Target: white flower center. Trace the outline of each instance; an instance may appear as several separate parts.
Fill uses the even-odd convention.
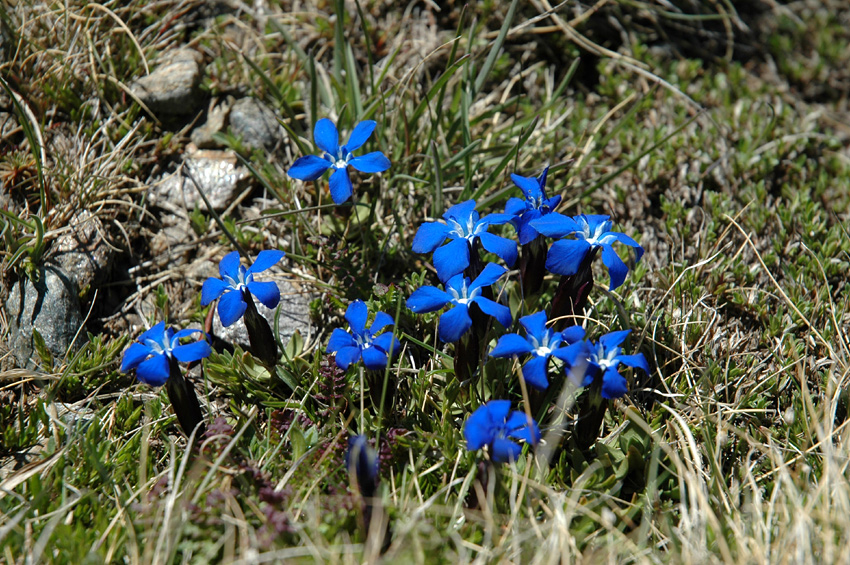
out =
[[[479,287],[470,292],[468,285],[467,286],[468,279],[464,278],[460,291],[457,290],[451,287],[448,288],[449,293],[453,296],[453,303],[466,306],[477,296],[481,293],[481,288]]]
[[[582,218],[583,224],[583,231],[579,235],[580,238],[584,239],[592,246],[597,246],[609,243],[613,236],[603,237],[604,234],[609,231],[612,226],[612,222],[609,220],[598,223],[592,234],[589,223]]]
[[[591,354],[591,360],[598,365],[604,371],[609,367],[614,364],[615,358],[619,355],[620,349],[619,347],[615,347],[606,352],[601,344],[597,344],[597,352]]]
[[[466,222],[465,226],[459,222],[454,218],[448,218],[447,223],[452,229],[450,233],[455,235],[459,238],[467,239],[471,243],[479,234],[482,230],[483,226],[480,226],[476,229],[475,221],[471,213]]]

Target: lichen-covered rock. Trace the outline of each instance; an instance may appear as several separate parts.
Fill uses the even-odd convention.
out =
[[[245,189],[250,182],[250,174],[246,168],[237,164],[235,155],[228,151],[203,150],[190,153],[184,157],[184,166],[199,184],[214,210],[219,211],[224,210],[231,203],[238,193]],[[157,204],[162,200],[191,212],[197,204],[202,211],[207,209],[195,186],[185,174],[171,174],[152,184],[150,189],[151,203]]]
[[[19,366],[32,369],[36,364],[32,359],[34,353],[33,336],[33,329],[37,330],[44,340],[47,347],[55,358],[63,358],[72,343],[78,348],[87,339],[84,331],[73,341],[83,323],[76,286],[64,272],[54,266],[40,267],[38,282],[34,284],[29,278],[23,278],[14,284],[4,308],[10,325],[9,345],[18,362]]]
[[[130,87],[133,94],[139,98],[157,116],[168,116],[191,115],[196,111],[200,98],[201,66],[201,55],[195,50],[183,48],[165,54],[161,57],[157,66],[150,74],[135,81]]]
[[[75,286],[79,292],[95,286],[107,278],[115,254],[113,248],[104,241],[104,227],[99,218],[87,210],[82,210],[73,215],[68,223],[69,231],[59,236],[52,246],[49,258],[50,262],[56,264]]]
[[[262,148],[272,151],[281,140],[283,135],[283,130],[273,111],[260,101],[254,98],[248,97],[239,100],[233,104],[229,118],[230,129],[231,133],[242,138],[243,145],[254,148]]]

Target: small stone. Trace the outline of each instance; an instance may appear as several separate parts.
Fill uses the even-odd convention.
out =
[[[74,214],[69,221],[70,231],[58,237],[54,243],[48,260],[58,266],[62,272],[66,273],[70,281],[75,284],[78,292],[95,286],[107,278],[114,255],[114,249],[103,240],[104,228],[99,218],[87,210],[81,210]]]
[[[237,164],[235,155],[228,151],[201,150],[184,157],[185,167],[198,183],[215,211],[222,211],[231,203],[238,193],[245,189],[250,183],[250,174],[246,168]],[[196,203],[201,211],[207,208],[193,183],[186,175],[170,174],[150,187],[151,202],[155,204],[161,199],[176,207],[183,208],[190,212],[194,210]]]
[[[191,140],[198,148],[205,149],[219,148],[220,144],[214,139],[214,135],[225,131],[225,127],[228,116],[230,112],[230,107],[227,103],[211,107],[207,115],[207,121],[201,126],[194,129],[191,134]]]
[[[248,147],[260,149],[273,150],[283,137],[283,130],[273,111],[260,101],[254,98],[249,97],[241,99],[234,103],[230,115],[230,129],[232,134],[241,137],[243,144]]]
[[[10,333],[9,344],[20,366],[24,368],[33,368],[37,365],[32,358],[34,353],[33,338],[33,328],[38,331],[54,358],[62,359],[73,341],[83,322],[76,287],[67,275],[57,268],[52,266],[39,268],[39,280],[34,284],[30,279],[24,278],[15,283],[5,305],[5,311],[10,323]],[[86,332],[81,332],[74,345],[76,349],[85,342]]]
[[[201,67],[200,69],[201,55],[196,51],[185,47],[163,55],[156,69],[148,75],[137,80],[130,87],[132,92],[157,116],[169,116],[190,115],[195,112],[200,97]]]
[[[278,330],[280,335],[281,342],[285,345],[297,330],[303,337],[310,334],[309,297],[297,289],[289,282],[278,280],[277,284],[281,294],[279,324]],[[213,317],[213,331],[216,336],[227,342],[237,344],[244,349],[249,349],[249,337],[244,323],[241,319],[225,329],[222,325],[217,312]],[[271,328],[275,329],[275,315],[277,308],[273,309],[267,308],[255,299],[255,304],[259,313],[268,321]]]

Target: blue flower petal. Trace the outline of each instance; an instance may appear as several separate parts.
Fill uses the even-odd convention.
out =
[[[475,200],[469,200],[456,204],[448,209],[443,215],[443,218],[447,220],[451,218],[463,220],[461,223],[465,223],[468,218],[474,213],[476,204]]]
[[[136,372],[138,380],[151,386],[161,386],[165,383],[169,376],[170,372],[168,357],[164,354],[159,354],[143,362],[137,367]]]
[[[600,337],[598,342],[606,352],[608,352],[615,348],[620,346],[630,332],[632,330],[618,330],[620,331],[611,332]]]
[[[472,325],[472,321],[470,317],[466,306],[458,305],[441,315],[439,320],[438,333],[441,340],[448,343],[455,342],[459,340],[469,329]]]
[[[231,288],[229,285],[222,280],[217,278],[211,277],[203,282],[201,296],[201,305],[206,306],[218,298],[227,290]]]
[[[505,261],[509,268],[513,266],[517,258],[517,246],[515,242],[487,232],[482,232],[479,237],[482,245],[486,250],[495,254]]]
[[[144,332],[138,337],[138,341],[142,343],[149,339],[159,343],[164,343],[165,325],[165,321],[160,321],[152,327]]]
[[[414,312],[418,314],[432,312],[440,309],[451,301],[451,296],[444,291],[432,286],[423,286],[413,292],[406,302],[407,307]]]
[[[279,262],[286,254],[282,251],[278,250],[265,250],[260,252],[252,266],[247,271],[254,274],[267,270]]]
[[[586,341],[577,341],[571,345],[555,349],[551,354],[571,366],[576,365],[579,360],[587,360],[590,353],[590,347]]]
[[[495,318],[506,328],[510,327],[512,321],[512,317],[509,308],[493,301],[482,296],[477,296],[471,300],[477,304],[480,309],[486,314]]]
[[[554,212],[545,215],[541,218],[531,222],[531,226],[538,232],[543,235],[548,237],[559,238],[581,231],[581,226],[573,219],[558,213]]]
[[[552,212],[560,203],[562,198],[561,195],[557,195],[544,201],[544,203]]]
[[[280,292],[276,282],[261,282],[253,281],[247,284],[248,291],[257,298],[262,304],[268,308],[275,308],[278,304],[280,300]]]
[[[529,208],[525,200],[516,197],[512,197],[507,201],[504,213],[513,215],[518,216],[526,212]]]
[[[641,369],[648,374],[650,372],[648,363],[643,353],[639,353],[631,355],[619,355],[617,358],[620,362],[627,366]]]
[[[522,450],[520,445],[510,440],[502,438],[496,438],[491,446],[491,456],[494,462],[499,463],[503,463],[517,460]]]
[[[495,432],[488,405],[482,405],[474,412],[469,417],[464,425],[463,433],[467,443],[466,449],[471,451],[478,450],[491,443]]]
[[[522,367],[522,376],[530,386],[538,390],[546,390],[548,387],[547,368],[548,364],[548,357],[544,356],[535,356],[528,360]]]
[[[612,291],[620,286],[624,281],[628,272],[628,268],[625,264],[619,257],[611,245],[602,245],[602,261],[608,268],[610,279],[610,290]]]
[[[329,189],[333,202],[338,205],[343,203],[351,197],[353,191],[352,186],[347,169],[345,168],[335,169],[330,178]]]
[[[171,344],[174,346],[178,345],[178,340],[184,338],[192,336],[195,334],[200,333],[205,335],[203,331],[199,329],[191,329],[187,328],[178,331],[174,333],[171,339]]]
[[[514,355],[524,355],[535,350],[528,341],[517,334],[512,333],[501,336],[497,344],[489,355],[493,357],[510,357]]]
[[[350,347],[345,347],[336,352],[335,359],[337,366],[344,370],[345,370],[352,364],[357,362],[361,356],[361,349],[357,346]]]
[[[318,147],[332,156],[336,158],[339,147],[338,131],[333,122],[326,118],[322,118],[316,124],[314,130],[314,139]]]
[[[481,273],[471,284],[469,288],[470,292],[478,288],[492,285],[507,272],[506,268],[500,265],[493,263],[488,263],[484,268]]]
[[[433,256],[433,263],[436,269],[439,278],[443,282],[460,273],[470,265],[470,255],[469,244],[466,239],[454,239],[447,244],[435,250]]]
[[[578,217],[586,221],[590,229],[591,234],[595,233],[598,227],[601,225],[609,224],[603,229],[607,232],[610,227],[610,215],[581,215]]]
[[[345,318],[348,322],[353,333],[357,335],[364,335],[368,312],[368,306],[361,300],[356,300],[348,306],[345,314]]]
[[[546,311],[541,311],[539,312],[525,316],[519,319],[520,324],[524,327],[529,336],[534,336],[539,342],[548,331],[546,327],[547,319]]]
[[[134,342],[124,352],[120,369],[120,372],[124,373],[136,367],[148,357],[152,352],[151,348],[138,342]]]
[[[348,152],[352,152],[360,148],[369,138],[375,129],[377,124],[374,120],[364,120],[357,124],[351,133],[345,147]]]
[[[501,426],[506,420],[509,414],[511,405],[510,400],[491,400],[485,404],[487,411],[490,416],[491,421]]]
[[[376,313],[373,323],[369,329],[370,333],[374,335],[378,334],[381,330],[387,326],[395,324],[393,318],[388,314],[380,311]]]
[[[218,311],[221,323],[224,327],[228,327],[241,318],[247,308],[247,305],[240,291],[228,291],[220,299],[218,305]]]
[[[331,167],[332,163],[324,158],[314,155],[301,156],[296,160],[287,172],[288,176],[292,178],[304,181],[312,181],[319,178]]]
[[[612,399],[619,398],[625,395],[628,391],[626,379],[621,375],[615,367],[610,367],[604,372],[601,392],[601,396],[606,399]]]
[[[631,247],[635,248],[636,252],[636,261],[640,261],[640,260],[644,253],[642,246],[629,236],[623,233],[615,232],[608,232],[612,235],[620,242]]]
[[[560,240],[553,243],[548,252],[546,263],[546,269],[553,273],[566,276],[572,275],[576,274],[581,264],[591,247],[585,240]]]
[[[445,241],[448,233],[451,229],[445,224],[438,222],[424,222],[418,229],[413,241],[412,250],[416,253],[428,253],[432,252]]]
[[[178,361],[186,363],[194,362],[207,357],[211,354],[211,349],[209,343],[205,340],[200,340],[184,345],[180,345],[173,348],[172,352],[174,356]]]
[[[376,151],[350,159],[348,163],[357,170],[364,173],[378,173],[383,172],[390,168],[391,164],[390,160],[380,151]]]
[[[520,439],[534,445],[541,440],[541,435],[537,424],[532,417],[531,420],[523,411],[513,411],[505,423],[505,427],[508,431],[507,435],[511,438]]]
[[[357,347],[357,343],[351,335],[340,328],[334,328],[326,349],[326,353],[334,353],[346,347]]]
[[[531,242],[541,234],[530,224],[542,216],[542,213],[538,210],[532,209],[527,211],[521,216],[517,222],[518,226],[517,228],[520,244],[524,245]]]
[[[399,353],[401,346],[400,341],[393,336],[392,332],[387,332],[372,340],[372,346],[377,347],[389,354],[391,353],[393,357]]]
[[[228,277],[235,280],[238,280],[240,261],[239,251],[232,251],[226,255],[220,262],[219,267],[219,271],[221,278]]]
[[[362,349],[361,352],[362,358],[367,369],[374,370],[382,369],[386,368],[388,361],[387,353],[376,347],[372,346]]]
[[[486,225],[499,225],[507,223],[514,219],[512,214],[504,213],[492,213],[480,219],[478,223],[482,223]]]
[[[533,178],[524,177],[517,174],[511,174],[510,177],[514,184],[522,190],[524,195],[528,199],[533,199],[539,197],[541,194],[540,184],[537,179]]]
[[[561,332],[563,341],[568,344],[572,344],[580,340],[584,339],[585,335],[585,331],[583,327],[576,325],[567,328]]]

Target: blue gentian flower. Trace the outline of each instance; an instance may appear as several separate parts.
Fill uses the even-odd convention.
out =
[[[511,439],[520,439],[533,445],[540,441],[541,435],[537,423],[523,412],[517,411],[510,412],[510,400],[491,400],[477,409],[467,420],[463,431],[467,444],[467,449],[471,451],[477,450],[487,445],[493,461],[499,463],[516,460],[521,452],[521,446]]]
[[[161,321],[138,337],[138,341],[130,345],[123,355],[120,371],[125,373],[135,368],[138,380],[152,386],[162,386],[167,380],[170,374],[170,361],[172,357],[181,362],[187,363],[197,361],[210,355],[211,349],[206,339],[183,345],[179,345],[179,340],[203,331],[195,329],[186,329],[175,332],[171,327],[166,329],[165,323]]]
[[[485,250],[492,252],[504,260],[509,267],[513,266],[517,257],[517,247],[515,242],[487,232],[489,225],[505,224],[513,219],[512,214],[490,214],[482,218],[475,209],[476,201],[470,200],[453,206],[442,215],[447,223],[433,222],[425,222],[419,228],[415,236],[412,247],[415,253],[425,253],[434,252],[433,262],[442,283],[465,270],[470,265],[470,252],[477,238]],[[440,247],[447,238],[452,241]]]
[[[369,444],[365,436],[359,435],[348,438],[348,450],[345,457],[345,464],[350,474],[355,477],[362,496],[367,498],[372,497],[377,489],[379,470],[379,459],[377,453]]]
[[[277,284],[273,282],[260,282],[254,281],[253,275],[268,269],[279,262],[286,254],[281,250],[266,250],[259,253],[253,265],[247,269],[240,264],[239,252],[234,251],[226,255],[221,261],[219,267],[221,279],[210,277],[202,284],[201,305],[206,306],[219,297],[218,311],[221,322],[224,327],[230,326],[243,316],[247,307],[246,300],[250,300],[251,293],[268,308],[275,308],[280,301],[280,293]]]
[[[377,335],[383,328],[394,324],[392,317],[383,312],[377,312],[372,326],[367,329],[366,324],[368,313],[368,307],[362,300],[356,300],[348,306],[345,317],[348,322],[352,333],[350,334],[339,328],[334,329],[326,349],[326,353],[336,353],[335,358],[336,365],[344,370],[362,358],[365,366],[371,370],[377,370],[385,368],[388,362],[388,353],[397,354],[400,349],[400,341],[390,332]]]
[[[649,368],[648,363],[643,353],[628,355],[623,355],[620,345],[625,339],[631,330],[622,330],[609,333],[601,337],[596,344],[589,341],[580,343],[585,347],[571,347],[566,355],[568,363],[575,365],[582,359],[587,360],[587,367],[582,383],[575,383],[584,386],[590,386],[596,379],[601,378],[601,394],[603,398],[608,399],[620,398],[628,392],[626,379],[619,373],[618,366],[622,364],[631,367],[639,368],[649,374]]]
[[[347,169],[349,165],[363,173],[377,173],[385,171],[391,166],[391,162],[382,152],[378,151],[355,157],[351,154],[361,147],[369,139],[377,124],[372,120],[363,121],[357,124],[345,145],[339,146],[339,135],[336,127],[330,119],[322,118],[316,124],[314,130],[314,139],[319,148],[324,152],[323,156],[309,155],[298,158],[287,173],[290,177],[305,181],[311,181],[319,178],[330,168],[335,169],[330,178],[330,193],[335,204],[341,204],[352,196],[352,184]]]
[[[527,383],[538,390],[544,390],[548,387],[547,372],[548,359],[553,356],[566,361],[567,346],[583,339],[585,335],[584,329],[580,326],[572,326],[561,332],[546,327],[547,319],[546,313],[542,311],[519,319],[526,331],[526,337],[524,338],[515,333],[507,334],[502,336],[490,354],[494,357],[509,357],[516,355],[532,354],[532,357],[522,366],[522,374]]]
[[[552,213],[530,222],[531,227],[547,237],[561,238],[572,234],[577,239],[564,239],[554,242],[549,250],[545,268],[556,274],[569,276],[577,273],[580,265],[591,249],[602,247],[602,261],[608,269],[610,278],[610,290],[620,287],[624,280],[629,269],[613,249],[612,244],[617,241],[636,249],[636,261],[640,260],[644,252],[643,248],[632,238],[622,233],[611,231],[612,223],[608,215],[581,215],[570,218],[557,213]]]
[[[499,265],[488,263],[479,276],[472,282],[461,274],[455,275],[445,285],[445,291],[432,286],[424,286],[413,292],[406,302],[407,306],[415,313],[426,313],[438,310],[450,303],[455,306],[440,316],[438,332],[442,342],[456,342],[468,331],[472,324],[468,309],[473,302],[486,314],[494,317],[505,327],[510,326],[512,320],[509,308],[482,296],[481,293],[484,287],[494,284],[508,270]]]
[[[520,244],[525,245],[534,240],[539,234],[537,230],[530,225],[531,222],[553,212],[562,199],[560,195],[546,199],[545,186],[549,167],[547,166],[538,178],[525,177],[515,174],[511,174],[511,178],[515,185],[523,191],[524,199],[513,197],[508,200],[505,207],[505,213],[516,217],[513,221],[518,233]]]

